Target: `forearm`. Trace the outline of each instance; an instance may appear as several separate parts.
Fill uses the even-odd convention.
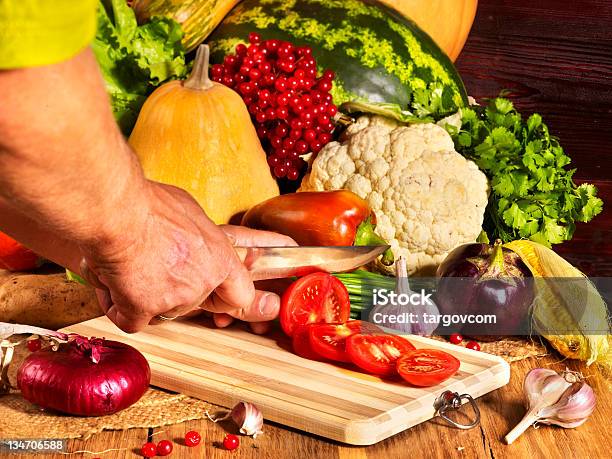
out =
[[[121,232],[145,217],[146,211],[143,206],[145,181],[138,163],[115,124],[104,87],[92,54],[89,49],[69,61],[51,66],[0,72],[0,192],[8,209],[26,216],[48,231],[80,245],[103,246]],[[11,232],[17,237],[27,237],[28,230],[13,223]],[[6,225],[2,218],[0,226]]]

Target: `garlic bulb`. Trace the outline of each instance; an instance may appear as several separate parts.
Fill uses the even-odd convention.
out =
[[[436,305],[431,299],[427,299],[421,304],[410,304],[406,305],[389,303],[374,306],[369,315],[369,321],[381,325],[409,334],[424,335],[431,335],[438,325],[437,322],[429,323],[424,320],[424,314],[438,317],[439,311]],[[408,278],[406,260],[401,257],[396,262],[396,283],[395,294],[407,297],[411,296],[415,293],[410,290]],[[375,318],[384,316],[405,317],[403,318],[412,317],[411,321],[407,319],[390,323],[382,323]]]
[[[505,437],[507,444],[511,443],[526,430],[529,426],[537,424],[557,425],[566,428],[574,428],[584,423],[595,409],[595,395],[591,387],[576,373],[567,371],[560,375],[553,370],[539,368],[530,371],[524,382],[524,392],[527,399],[527,413],[517,426]]]
[[[241,434],[251,436],[255,438],[262,433],[263,423],[263,414],[254,404],[242,401],[235,405],[233,409],[221,417],[212,417],[207,411],[206,414],[209,419],[215,423],[221,421],[231,418],[238,427]]]

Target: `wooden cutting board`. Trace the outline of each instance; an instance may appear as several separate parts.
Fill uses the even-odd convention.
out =
[[[352,370],[350,366],[318,362],[304,359],[290,352],[290,342],[279,330],[263,337],[254,335],[238,324],[226,329],[216,329],[204,318],[170,322],[148,327],[145,331],[131,335],[122,332],[106,318],[102,317],[69,327],[66,331],[121,341],[133,345],[145,355],[152,366],[152,385],[197,397],[216,404],[229,407],[242,400],[257,404],[264,414],[265,419],[331,439],[354,445],[373,444],[434,417],[434,400],[445,390],[467,393],[475,398],[507,384],[510,376],[510,366],[499,357],[422,337],[411,336],[410,341],[416,346],[446,350],[461,360],[460,371],[451,379],[438,386],[427,388],[414,388],[399,380],[387,381]]]

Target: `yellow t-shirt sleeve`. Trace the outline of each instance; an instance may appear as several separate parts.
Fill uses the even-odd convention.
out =
[[[57,63],[73,57],[93,40],[96,32],[96,17],[98,0],[0,0],[0,69],[6,69],[39,66]]]

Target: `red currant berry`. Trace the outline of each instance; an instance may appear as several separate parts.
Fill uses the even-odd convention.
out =
[[[268,62],[262,62],[259,66],[259,70],[265,75],[270,73],[272,69],[272,65]]]
[[[276,112],[273,108],[269,108],[265,110],[266,119],[269,121],[276,119]]]
[[[294,51],[294,47],[291,43],[285,42],[278,50],[278,55],[280,59],[287,59],[291,56],[294,60],[295,58],[294,54],[293,56]]]
[[[288,158],[292,160],[299,158],[299,153],[295,150],[291,150],[288,155]]]
[[[281,165],[274,167],[274,175],[278,178],[282,178],[286,176],[287,171],[285,167]]]
[[[255,62],[253,58],[248,56],[243,59],[242,64],[247,66],[249,67],[253,67],[255,64]]]
[[[466,348],[471,349],[476,351],[480,351],[481,349],[480,345],[475,341],[470,341],[466,343]]]
[[[201,435],[196,431],[190,431],[185,434],[184,440],[186,446],[190,447],[194,447],[201,443]]]
[[[239,72],[242,75],[247,76],[250,74],[251,68],[245,65],[244,65],[240,67]]]
[[[450,335],[449,340],[452,344],[456,344],[457,345],[463,342],[463,337],[461,334],[457,333],[454,333]]]
[[[309,94],[304,94],[301,98],[301,102],[304,106],[308,107],[312,106],[313,102],[313,97]]]
[[[332,135],[328,133],[323,133],[318,136],[318,140],[323,146],[330,142],[332,138]]]
[[[317,84],[317,89],[318,89],[322,91],[327,92],[331,90],[333,85],[332,84],[330,81],[326,80],[320,80]]]
[[[281,161],[281,160],[278,156],[274,155],[272,155],[268,157],[268,163],[271,168],[273,168],[279,165]]]
[[[173,445],[171,441],[167,440],[163,440],[158,443],[156,448],[156,452],[158,456],[166,456],[170,455],[173,449]]]
[[[231,68],[235,66],[237,64],[238,60],[236,56],[232,55],[227,55],[224,59],[224,64],[227,68]]]
[[[300,117],[304,123],[311,122],[313,121],[314,117],[312,111],[306,111],[302,108],[303,109],[297,112],[298,113],[302,112],[301,113]]]
[[[235,77],[235,83],[238,84],[242,83],[246,81],[246,77],[245,76],[241,74],[237,74]]]
[[[285,106],[281,106],[276,109],[276,116],[280,119],[285,119],[287,118],[289,114],[289,110]]]
[[[321,126],[325,131],[330,132],[334,130],[335,126],[333,122],[330,121],[324,125],[321,125]]]
[[[332,81],[335,77],[335,73],[331,70],[327,69],[329,70],[325,70],[323,74],[323,79],[325,80]]]
[[[283,141],[282,137],[277,136],[273,136],[270,140],[270,144],[274,149],[279,148],[282,146],[282,141]]]
[[[234,83],[234,81],[233,77],[229,75],[225,75],[222,80],[222,82],[225,86],[232,87],[233,87]]]
[[[310,144],[311,150],[312,152],[316,154],[317,153],[323,148],[323,146],[321,142],[317,140],[316,140]]]
[[[274,52],[278,50],[280,44],[279,40],[271,39],[273,40],[266,40],[264,44],[265,48],[270,52]]]
[[[311,67],[306,70],[307,74],[306,73],[307,78],[311,79],[313,82],[310,86],[311,88],[314,84],[314,80],[316,77],[316,68],[312,67]]]
[[[249,71],[248,75],[251,80],[257,80],[262,77],[262,72],[259,70],[255,68],[253,68]]]
[[[290,168],[287,173],[287,179],[293,181],[298,179],[299,177],[299,172],[298,170],[294,168]]]
[[[279,69],[286,73],[292,73],[295,69],[295,64],[287,61],[279,61],[278,65]]]
[[[223,66],[219,64],[216,64],[211,67],[211,73],[212,77],[219,77],[223,76],[224,71],[224,67]]]
[[[323,102],[330,103],[332,102],[333,98],[331,94],[327,93],[323,95]]]
[[[328,115],[326,114],[319,114],[317,118],[317,123],[320,125],[327,125],[328,122],[329,124],[330,119]]]
[[[291,118],[290,125],[291,129],[298,130],[302,129],[303,127],[303,121],[298,118],[293,118],[292,120]]]
[[[332,117],[336,115],[338,111],[336,106],[334,105],[328,105],[326,110],[329,116]]]
[[[289,137],[294,140],[298,140],[302,138],[302,130],[298,129],[296,130],[292,129],[289,134]]]
[[[243,56],[247,54],[247,46],[241,43],[237,45],[235,49],[237,55],[239,56]]]
[[[239,438],[235,435],[231,434],[227,434],[224,439],[223,441],[223,445],[226,450],[228,450],[232,451],[238,448],[240,443]]]
[[[260,43],[262,39],[261,35],[255,32],[250,32],[248,38],[250,43],[255,44]]]
[[[308,46],[303,46],[302,48],[304,57],[305,56],[312,56],[312,48]]]
[[[270,73],[269,72],[263,79],[263,83],[268,86],[273,86],[276,80],[276,76],[274,74]]]
[[[289,89],[295,90],[296,89],[300,86],[299,81],[297,78],[293,77],[288,79],[288,84]]]
[[[255,117],[256,121],[259,123],[263,123],[267,121],[268,119],[265,112],[261,111],[255,115]]]
[[[284,78],[280,78],[276,80],[275,85],[276,90],[281,91],[286,91],[287,89],[287,80]]]
[[[289,131],[289,127],[284,123],[282,123],[275,127],[274,134],[279,137],[281,138],[286,137]]]
[[[268,129],[267,129],[263,126],[259,126],[257,129],[257,134],[260,139],[264,139],[268,137],[269,133]]]
[[[283,141],[283,148],[288,149],[286,150],[291,150],[294,148],[296,141],[293,139],[289,138],[285,138]]]
[[[265,61],[267,52],[265,53],[262,51],[258,52],[253,56],[254,63],[259,64]]]
[[[303,139],[307,142],[310,143],[316,140],[317,136],[316,131],[309,129],[310,130],[306,130],[303,135]]]
[[[309,151],[309,147],[308,143],[303,140],[298,140],[295,145],[295,149],[297,153],[301,154],[305,154]]]
[[[27,340],[27,347],[30,352],[35,352],[41,349],[42,345],[42,343],[40,339],[33,339],[31,340]]]
[[[157,448],[156,444],[151,442],[146,442],[141,448],[140,452],[142,456],[149,458],[155,457],[157,452]]]
[[[279,148],[276,152],[275,151],[276,155],[279,159],[279,165],[283,165],[284,164],[283,160],[288,156],[289,152],[286,148]]]

